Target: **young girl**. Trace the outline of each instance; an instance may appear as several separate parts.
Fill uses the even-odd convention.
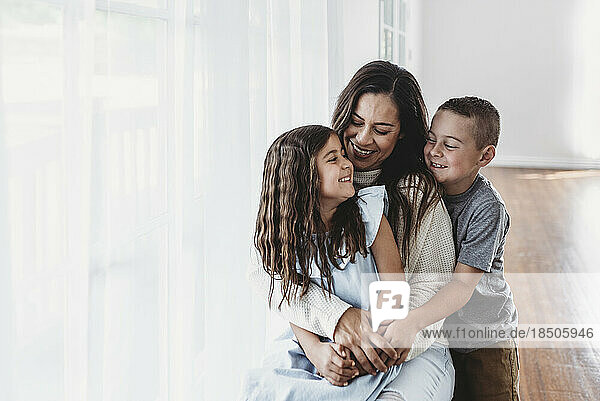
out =
[[[403,268],[391,228],[384,214],[387,204],[387,197],[384,186],[366,188],[356,193],[353,184],[353,169],[337,136],[330,128],[313,125],[298,128],[285,133],[275,140],[268,151],[265,159],[261,197],[255,235],[255,244],[263,267],[271,277],[269,305],[274,291],[281,291],[283,303],[302,296],[311,281],[320,285],[323,290],[334,294],[355,307],[364,307],[362,300],[368,299],[368,284],[382,274],[396,274],[395,279],[403,278]],[[351,399],[374,400],[397,375],[402,366],[394,365],[386,372],[358,377],[358,368],[346,349],[292,324],[293,331],[289,330],[277,339],[273,350],[265,359],[265,367],[250,372],[243,387],[243,399],[248,400],[346,400]],[[386,353],[389,358],[397,358],[396,352],[388,346]],[[386,344],[373,344],[384,349]]]

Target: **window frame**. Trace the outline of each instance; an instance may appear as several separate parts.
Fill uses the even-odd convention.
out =
[[[387,0],[393,2],[392,13],[392,26],[385,22],[387,14],[386,13],[385,0],[379,0],[379,58],[385,60],[389,61],[402,66],[406,66],[408,62],[407,42],[407,27],[409,19],[409,4],[408,0]],[[385,43],[385,36],[386,32],[392,32],[392,41],[391,58],[387,56],[383,50]],[[399,45],[403,40],[404,46]],[[403,20],[403,27],[399,22]]]

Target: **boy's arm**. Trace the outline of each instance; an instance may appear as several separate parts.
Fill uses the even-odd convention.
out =
[[[455,271],[450,282],[442,288],[425,304],[411,311],[405,320],[404,324],[408,327],[412,327],[412,330],[416,332],[454,313],[464,306],[470,299],[474,290],[481,278],[484,272],[481,270],[458,262],[456,266]]]
[[[443,203],[440,199],[425,215],[417,233],[410,245],[408,264],[406,268],[408,281],[410,285],[410,296],[409,307],[411,311],[425,304],[446,284],[451,280],[451,275],[456,263],[454,243],[452,235],[452,223]],[[438,321],[415,334],[415,329],[402,326],[407,319],[395,321],[399,329],[389,333],[386,337],[393,338],[395,343],[401,348],[411,348],[408,354],[404,353],[395,362],[400,363],[405,356],[407,360],[414,358],[431,346],[436,339],[426,334],[424,330],[438,330],[442,328],[443,320]],[[383,331],[387,327],[381,325]]]
[[[395,363],[398,364],[405,360],[418,333],[423,329],[441,320],[455,312],[464,306],[470,298],[483,273],[481,270],[470,267],[461,263],[457,263],[454,276],[451,281],[437,292],[430,300],[423,305],[410,311],[406,319],[393,321],[388,328],[383,327],[379,332],[381,333],[386,332],[386,337],[393,337],[395,346],[401,347],[400,355]]]
[[[326,378],[332,384],[339,386],[345,386],[353,378],[358,374],[358,370],[355,366],[355,363],[350,359],[345,347],[334,343],[321,342],[319,337],[315,334],[291,323],[289,323],[300,345],[304,351],[307,357],[317,370],[319,374]]]
[[[420,330],[435,322],[448,316],[462,308],[470,299],[483,274],[491,271],[492,263],[497,247],[504,242],[508,224],[508,216],[503,205],[497,202],[491,202],[480,206],[473,214],[469,223],[469,229],[466,236],[461,243],[457,263],[451,281],[442,288],[426,303],[410,311],[408,316],[402,323],[405,328],[410,331]]]

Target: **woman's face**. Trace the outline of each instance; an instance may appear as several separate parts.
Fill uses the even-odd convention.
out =
[[[400,124],[397,107],[388,95],[380,94],[366,93],[359,98],[355,108],[352,113],[351,122],[344,132],[344,140],[348,155],[356,170],[371,170],[381,167],[383,161],[389,157],[400,137]]]

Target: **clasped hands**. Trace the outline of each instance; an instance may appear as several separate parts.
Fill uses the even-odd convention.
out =
[[[408,318],[401,320],[383,321],[376,332],[371,331],[370,312],[355,308],[349,308],[341,317],[335,329],[333,343],[323,343],[320,352],[314,354],[311,360],[319,372],[323,376],[334,385],[347,385],[349,381],[358,376],[366,374],[374,375],[379,371],[385,372],[393,365],[399,365],[405,360],[411,348],[419,328]]]

